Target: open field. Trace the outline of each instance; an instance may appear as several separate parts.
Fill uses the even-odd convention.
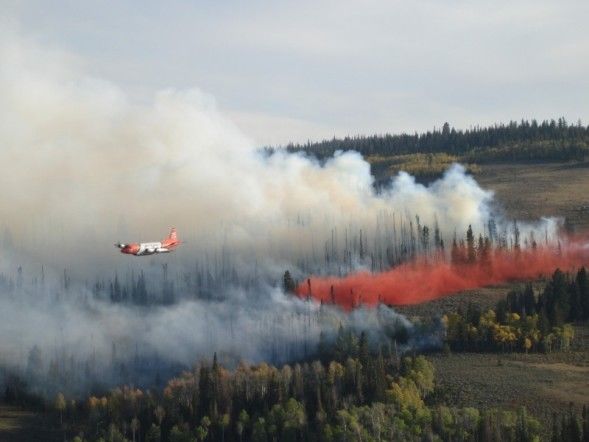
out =
[[[562,411],[572,402],[574,406],[581,408],[589,403],[589,350],[585,348],[564,352],[556,352],[548,354],[524,354],[520,353],[498,354],[460,353],[445,356],[440,354],[430,356],[436,368],[436,377],[438,385],[451,403],[455,405],[480,407],[484,408],[497,407],[517,407],[523,405],[537,417],[550,418],[554,412]]]
[[[48,416],[30,411],[23,411],[17,407],[7,406],[0,403],[0,441],[28,442],[41,441],[58,441],[63,440],[62,434],[56,427],[59,423],[53,422]]]
[[[497,164],[483,165],[475,176],[477,180],[483,187],[495,191],[497,200],[504,208],[508,216],[519,219],[532,220],[544,216],[559,216],[566,217],[569,223],[577,230],[589,229],[589,161],[581,163],[575,163],[557,164],[553,163],[529,164]]]
[[[549,433],[552,423],[553,414],[565,412],[571,403],[578,413],[584,405],[589,405],[589,350],[586,344],[589,340],[589,328],[585,326],[576,328],[577,334],[583,335],[583,349],[577,341],[577,349],[567,352],[556,352],[548,354],[523,354],[519,353],[497,354],[462,353],[446,355],[429,355],[436,369],[437,393],[448,405],[471,406],[483,409],[496,408],[516,409],[522,405],[542,423],[545,433]]]

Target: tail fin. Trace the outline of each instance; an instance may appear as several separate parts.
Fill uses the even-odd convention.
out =
[[[177,242],[177,232],[175,227],[172,227],[169,234],[168,239],[175,242],[176,240]]]

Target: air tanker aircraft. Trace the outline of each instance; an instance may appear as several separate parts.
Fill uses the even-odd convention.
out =
[[[134,243],[127,244],[121,243],[117,243],[114,245],[120,249],[121,253],[134,255],[137,256],[142,256],[163,253],[168,253],[174,250],[180,243],[177,237],[177,233],[175,228],[172,228],[168,237],[160,242]]]

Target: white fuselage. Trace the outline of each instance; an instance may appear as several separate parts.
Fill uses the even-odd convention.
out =
[[[167,248],[163,247],[161,242],[149,242],[145,243],[139,243],[139,251],[135,255],[149,255],[159,253],[168,253],[171,251]]]

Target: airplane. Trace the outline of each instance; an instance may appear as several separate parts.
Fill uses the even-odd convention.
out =
[[[175,228],[171,228],[171,230],[167,238],[166,238],[160,242],[134,243],[125,244],[123,243],[116,243],[115,246],[118,247],[123,254],[130,254],[136,256],[142,256],[172,252],[177,246],[181,244],[177,237],[177,233]]]

